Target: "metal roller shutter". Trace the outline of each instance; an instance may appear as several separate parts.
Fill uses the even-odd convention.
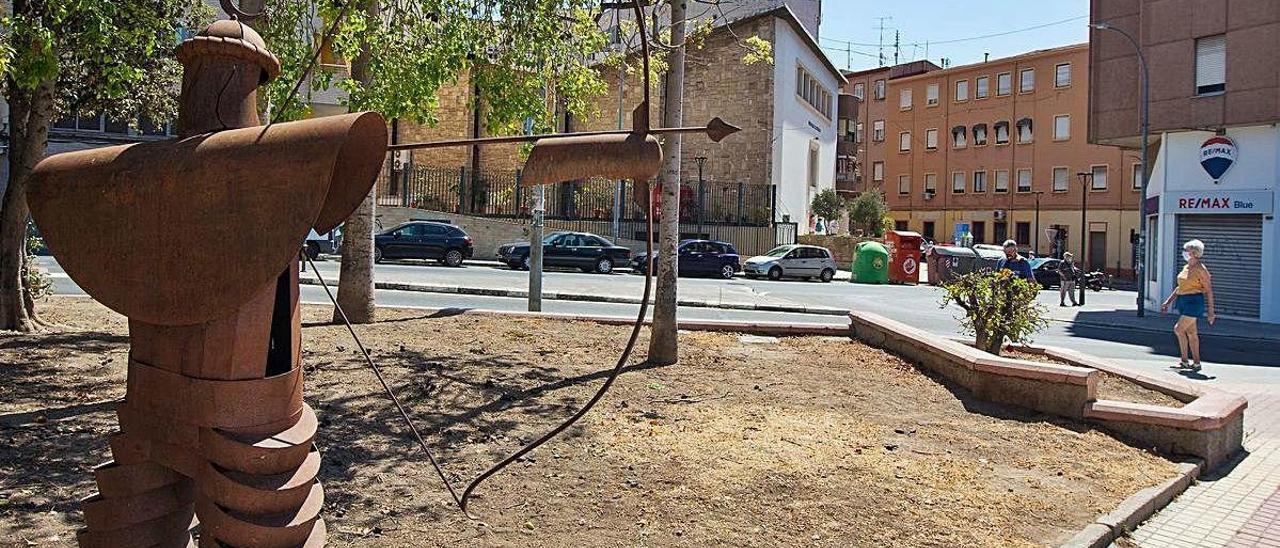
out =
[[[1260,312],[1262,236],[1262,219],[1260,215],[1195,215],[1178,215],[1177,227],[1178,247],[1190,239],[1198,239],[1204,242],[1206,250],[1202,260],[1211,273],[1216,312],[1222,315],[1257,318]],[[1180,248],[1177,256],[1178,272],[1184,266]]]

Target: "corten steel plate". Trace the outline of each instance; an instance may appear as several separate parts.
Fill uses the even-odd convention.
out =
[[[385,155],[387,125],[377,113],[359,113],[204,134],[182,139],[87,150],[51,156],[37,165],[27,191],[35,223],[68,275],[98,301],[131,319],[159,325],[190,325],[229,315],[272,279],[293,259],[310,228],[331,229],[357,206],[372,186]]]
[[[608,135],[592,135],[546,138],[536,141],[522,172],[521,185],[533,186],[594,177],[647,181],[657,175],[661,167],[662,155],[660,144],[655,136],[637,133]]]

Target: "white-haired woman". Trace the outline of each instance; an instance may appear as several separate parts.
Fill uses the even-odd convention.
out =
[[[1190,240],[1183,245],[1183,257],[1186,264],[1177,277],[1176,289],[1164,302],[1161,307],[1161,313],[1166,313],[1172,303],[1180,316],[1174,328],[1179,345],[1181,357],[1180,367],[1198,371],[1201,367],[1200,351],[1197,324],[1199,318],[1205,317],[1211,325],[1215,322],[1214,304],[1210,273],[1200,260],[1206,250],[1201,240]],[[1194,363],[1188,366],[1188,349]]]

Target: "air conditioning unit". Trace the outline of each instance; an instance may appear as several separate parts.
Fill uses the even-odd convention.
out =
[[[936,193],[927,191],[923,193],[923,198],[925,201],[929,201],[933,199]]]
[[[1007,210],[993,210],[993,216],[995,220],[1005,220],[1007,216]]]

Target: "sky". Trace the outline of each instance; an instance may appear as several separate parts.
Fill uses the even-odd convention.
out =
[[[1088,38],[1087,20],[1089,0],[822,0],[823,17],[820,29],[820,44],[837,67],[858,70],[879,66],[878,51],[880,17],[884,17],[884,65],[893,65],[894,30],[900,33],[899,63],[924,58],[940,65],[943,57],[948,58],[952,66],[982,62],[984,53],[990,53],[992,60],[1034,50],[1085,42]],[[1032,27],[1040,27],[1020,32],[1011,32]]]

